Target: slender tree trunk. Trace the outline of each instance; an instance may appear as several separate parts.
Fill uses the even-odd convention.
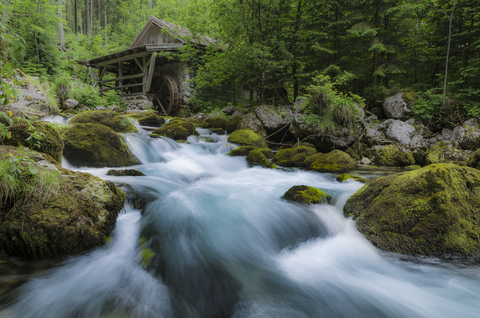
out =
[[[90,3],[89,0],[85,0],[85,13],[84,30],[84,34],[88,34],[89,36],[89,17],[90,13],[89,4]]]
[[[63,25],[62,8],[62,0],[57,0],[58,10],[58,17],[59,19],[57,27],[58,35],[59,49],[63,51],[65,50],[65,42]]]
[[[453,15],[457,1],[455,1],[455,2],[452,9],[451,14],[449,18],[449,34],[447,50],[446,62],[445,69],[445,74],[443,92],[443,103],[445,106],[446,96],[446,90],[448,71],[449,57],[451,41],[452,27]]]
[[[74,22],[75,26],[74,27],[76,36],[77,34],[78,36],[78,13],[77,8],[78,10],[77,4],[77,0],[74,0]]]
[[[93,28],[94,12],[94,0],[91,0],[90,3],[90,34],[94,35],[93,34]]]
[[[98,0],[98,13],[97,11],[98,15],[97,13],[98,17],[98,20],[97,25],[98,23],[98,28],[100,31],[101,27],[101,4],[100,0]]]

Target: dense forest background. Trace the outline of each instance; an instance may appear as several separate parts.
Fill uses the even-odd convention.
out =
[[[41,77],[55,87],[73,75],[88,84],[89,78],[86,67],[74,63],[78,59],[88,59],[128,48],[151,15],[191,29],[192,37],[201,35],[210,37],[212,44],[201,56],[196,45],[187,45],[181,54],[196,64],[195,82],[198,88],[236,82],[256,93],[254,103],[290,102],[308,94],[312,84],[321,85],[327,84],[342,94],[364,99],[367,109],[373,109],[387,97],[402,91],[406,97],[416,101],[415,113],[426,120],[438,119],[453,113],[459,116],[480,116],[480,0],[266,0],[128,0],[3,0],[0,10],[0,44],[2,73],[17,68],[27,74]],[[213,106],[204,101],[196,110]]]

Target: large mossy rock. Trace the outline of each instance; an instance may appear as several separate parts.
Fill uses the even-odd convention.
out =
[[[162,127],[153,131],[151,135],[152,138],[157,138],[162,136],[170,138],[174,140],[185,140],[191,135],[200,136],[194,125],[187,121],[177,117],[173,118],[167,123]]]
[[[372,180],[347,200],[344,210],[346,216],[353,216],[359,231],[374,244],[384,250],[404,254],[433,256],[442,257],[479,255],[480,251],[480,171],[472,168],[449,164],[436,164],[412,171],[392,175]]]
[[[305,204],[319,204],[327,202],[330,203],[332,198],[330,195],[322,190],[304,185],[298,186],[293,186],[284,194],[282,198],[287,199],[285,200],[293,201]]]
[[[334,150],[328,153],[320,155],[317,160],[310,165],[310,169],[320,172],[336,172],[352,170],[355,168],[355,161],[346,153],[339,150]]]
[[[34,129],[32,132],[29,126],[25,121],[21,121],[14,124],[8,128],[11,134],[11,138],[2,140],[3,144],[7,145],[16,146],[20,145],[31,148],[31,149],[45,153],[53,157],[57,161],[61,163],[64,146],[64,143],[57,129],[53,128],[48,122],[35,121],[31,123]],[[38,146],[35,146],[28,142],[27,139],[38,142]],[[31,136],[32,133],[36,133],[39,137],[38,140]]]
[[[73,124],[65,129],[61,135],[65,145],[64,154],[67,160],[74,166],[101,167],[122,167],[134,165],[139,163],[137,159],[132,155],[127,146],[119,135],[109,127],[98,124]]]
[[[471,154],[468,160],[467,165],[467,166],[480,170],[480,149],[477,149],[476,151]]]
[[[239,130],[251,129],[252,130],[263,137],[266,137],[267,135],[262,123],[255,115],[254,113],[250,113],[245,115],[244,115],[238,125],[237,128]]]
[[[337,175],[336,180],[339,182],[344,182],[350,179],[352,179],[355,181],[363,183],[367,183],[368,181],[368,179],[355,175],[342,174],[338,176]]]
[[[281,149],[277,152],[273,158],[272,162],[278,165],[286,167],[303,167],[305,159],[309,156],[317,153],[316,149],[314,148],[302,146],[292,148],[288,149]]]
[[[41,258],[48,257],[58,254],[75,254],[104,244],[114,228],[118,214],[123,207],[126,196],[113,182],[103,180],[90,174],[62,169],[58,163],[48,155],[27,150],[20,151],[16,147],[0,146],[0,160],[7,160],[5,154],[11,154],[16,157],[21,156],[32,159],[31,165],[38,170],[37,174],[29,177],[29,184],[34,187],[26,200],[18,193],[5,193],[5,188],[0,185],[0,198],[4,198],[0,205],[0,211],[3,215],[0,219],[0,250],[8,254],[33,258]],[[22,208],[17,210],[13,207],[21,199]],[[57,185],[54,189],[48,190],[47,186]],[[9,204],[1,206],[4,201]],[[11,176],[17,179],[19,176]]]
[[[139,131],[128,119],[110,111],[86,111],[78,114],[73,117],[69,122],[69,124],[87,123],[94,124],[99,124],[112,128],[115,132],[126,133],[134,133]]]
[[[248,146],[241,146],[235,149],[234,149],[227,153],[227,155],[235,157],[236,156],[247,156],[250,151],[257,149],[256,147]]]
[[[378,146],[375,152],[374,159],[375,163],[382,166],[391,166],[402,167],[409,166],[415,164],[415,160],[413,154],[408,150],[400,146],[392,145],[388,145],[386,146]]]
[[[132,118],[138,121],[141,126],[159,127],[165,123],[165,119],[162,117],[153,112],[149,111],[145,112],[135,113],[125,115],[126,118]]]
[[[429,148],[426,153],[426,164],[447,163],[451,163],[461,165],[466,165],[470,157],[472,152],[467,150],[457,149],[451,144],[444,141],[436,142],[431,148]]]
[[[271,163],[266,157],[263,153],[258,150],[253,150],[248,153],[248,154],[246,158],[247,162],[254,166],[261,166],[266,168],[277,169],[278,169],[278,167]]]
[[[228,138],[228,142],[237,144],[243,146],[251,146],[259,148],[266,148],[268,147],[266,142],[264,138],[261,136],[255,133],[253,130],[249,129],[244,129],[246,130],[237,130],[230,134]]]

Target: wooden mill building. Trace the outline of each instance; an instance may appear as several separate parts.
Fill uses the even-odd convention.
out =
[[[115,89],[124,97],[145,96],[153,103],[156,108],[166,114],[171,114],[178,110],[179,105],[188,100],[193,94],[193,84],[186,81],[194,76],[189,71],[189,63],[180,61],[176,58],[168,58],[154,53],[167,52],[176,53],[185,43],[184,37],[192,34],[187,30],[152,16],[140,32],[129,49],[103,56],[79,62],[87,65],[94,80],[94,85],[98,85],[101,93]],[[206,38],[201,38],[193,43],[205,47],[211,42]],[[93,69],[98,69],[97,75],[94,74]]]

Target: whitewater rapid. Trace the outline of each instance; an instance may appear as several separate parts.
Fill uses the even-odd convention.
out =
[[[477,265],[407,257],[383,252],[374,247],[356,230],[354,221],[343,216],[343,207],[347,199],[363,185],[357,182],[338,183],[333,175],[288,168],[275,170],[249,166],[244,157],[232,157],[224,155],[236,145],[227,144],[227,136],[213,134],[207,129],[198,129],[201,135],[188,137],[189,144],[178,143],[167,138],[152,139],[141,127],[139,133],[124,135],[127,145],[142,164],[130,168],[142,171],[146,177],[117,177],[105,175],[110,168],[71,167],[65,160],[64,167],[87,172],[135,190],[150,200],[142,214],[128,202],[119,217],[111,241],[105,246],[82,255],[70,258],[59,266],[31,280],[16,291],[15,301],[0,311],[2,317],[268,317],[480,317],[480,271]],[[293,185],[307,185],[323,189],[334,197],[332,204],[305,206],[283,200],[281,196]],[[147,267],[142,266],[141,251],[146,246],[156,253]],[[212,138],[214,142],[207,142],[204,138]],[[140,246],[141,237],[146,245]]]

